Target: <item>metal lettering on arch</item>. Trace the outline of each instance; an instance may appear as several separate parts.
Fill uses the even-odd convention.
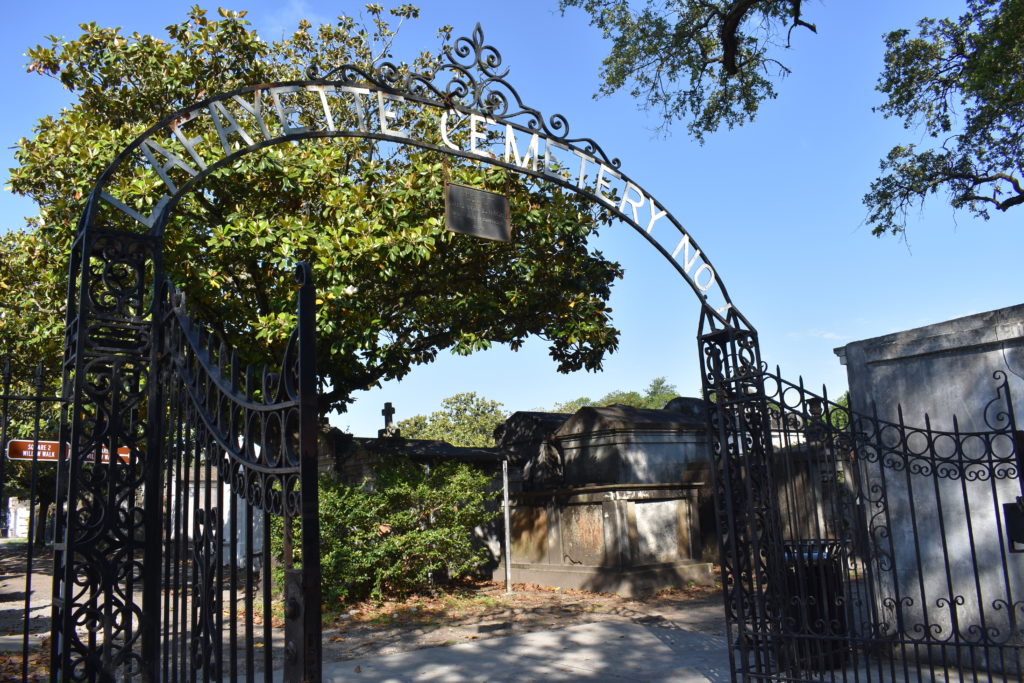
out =
[[[165,119],[130,144],[101,176],[85,216],[89,217],[100,201],[137,223],[141,229],[159,237],[176,202],[206,176],[248,153],[277,144],[311,138],[359,137],[415,146],[511,169],[548,181],[595,200],[647,238],[683,276],[720,324],[746,326],[742,316],[730,315],[733,306],[715,268],[695,240],[662,203],[620,169],[620,160],[608,156],[593,139],[570,137],[567,118],[557,114],[547,119],[537,110],[526,106],[507,80],[497,50],[485,44],[479,25],[471,38],[460,38],[445,54],[447,61],[433,74],[407,73],[388,63],[370,73],[350,64],[320,75],[310,69],[310,80],[246,87],[207,99]],[[133,207],[106,187],[121,169],[147,167],[160,178],[159,191]],[[300,97],[320,113],[314,125],[299,125],[294,117]],[[204,121],[217,131],[217,144],[204,144],[188,130]],[[430,135],[409,129],[409,122],[422,120],[433,113]]]
[[[685,227],[591,138],[571,136],[567,118],[528,107],[508,81],[499,52],[485,43],[479,25],[471,37],[457,38],[434,73],[407,72],[385,62],[370,72],[352,64],[306,74],[305,80],[250,86],[203,100],[163,119],[126,147],[101,175],[88,198],[73,248],[68,311],[65,393],[70,446],[60,459],[59,485],[62,502],[55,556],[52,655],[54,680],[254,678],[282,665],[287,680],[317,680],[320,674],[319,589],[316,513],[312,281],[304,269],[295,342],[273,373],[243,368],[229,349],[205,335],[163,273],[163,237],[178,202],[205,178],[248,154],[271,146],[316,138],[359,138],[419,147],[520,172],[588,198],[633,228],[674,267],[701,303],[698,339],[705,395],[716,397],[709,419],[723,552],[722,572],[730,631],[745,652],[780,629],[781,588],[766,577],[782,563],[781,522],[772,501],[771,441],[757,333],[732,302],[717,270]],[[271,525],[301,520],[301,539],[285,533],[284,554],[301,544],[303,564],[285,571],[284,637],[275,638],[269,592]],[[158,179],[150,195],[128,197],[118,191],[120,174],[139,169]],[[127,461],[88,462],[87,455],[102,447],[130,449]],[[319,113],[312,122],[298,119],[299,104]],[[213,129],[212,143],[197,133]]]

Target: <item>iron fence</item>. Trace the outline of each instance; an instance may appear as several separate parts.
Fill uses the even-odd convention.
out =
[[[926,415],[919,426],[910,426],[901,412],[894,423],[856,413],[776,374],[763,372],[764,400],[769,415],[771,443],[764,480],[758,483],[769,506],[761,514],[775,526],[775,551],[758,560],[726,557],[726,563],[757,575],[746,579],[761,588],[751,604],[730,600],[729,583],[726,592],[734,674],[742,680],[829,681],[1014,681],[1024,679],[1024,557],[1015,547],[1005,521],[1006,508],[1016,508],[1021,491],[1018,449],[1021,441],[1005,376],[997,375],[993,400],[984,408],[986,431],[962,431],[954,417],[951,430],[936,430]]]
[[[28,538],[0,540],[4,590],[0,595],[0,638],[18,651],[0,660],[0,680],[270,680],[316,681],[320,672],[319,529],[316,514],[316,400],[314,293],[308,266],[299,267],[299,321],[278,369],[245,367],[234,352],[189,316],[183,296],[167,284],[156,299],[153,330],[159,363],[143,374],[133,375],[128,364],[113,364],[110,375],[92,375],[90,390],[105,397],[118,394],[127,385],[138,398],[130,414],[147,414],[154,429],[134,430],[129,420],[115,432],[131,446],[119,447],[110,434],[112,420],[100,402],[82,409],[78,417],[93,448],[73,453],[62,420],[61,384],[38,365],[30,378],[12,358],[4,358],[0,388],[0,437],[5,448],[0,467],[0,529],[7,530],[7,498],[15,495],[24,502],[10,528],[20,529]]]
[[[157,374],[160,434],[162,525],[154,531],[163,583],[151,589],[159,595],[161,618],[147,638],[159,643],[159,680],[273,679],[275,666],[289,680],[317,680],[320,671],[319,530],[316,515],[315,370],[312,366],[312,286],[306,266],[299,270],[304,286],[300,296],[299,326],[292,334],[278,370],[243,365],[235,351],[202,329],[186,312],[184,295],[167,286],[160,325],[163,351]]]
[[[51,508],[55,500],[54,471],[61,441],[59,433],[61,400],[59,384],[41,363],[31,366],[5,355],[2,362],[2,377],[0,381],[0,444],[5,450],[0,456],[0,534],[3,538],[0,554],[4,578],[4,589],[0,596],[0,612],[3,616],[2,632],[13,655],[5,660],[0,676],[25,680],[41,679],[48,670],[49,653],[45,646],[45,638],[50,634],[50,577],[52,566],[52,526],[46,522],[52,519]]]

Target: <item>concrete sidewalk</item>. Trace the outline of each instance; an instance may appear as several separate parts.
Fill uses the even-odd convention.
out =
[[[624,622],[603,621],[560,629],[494,638],[444,647],[436,647],[395,654],[324,663],[323,676],[325,681],[395,682],[428,681],[432,683],[483,682],[491,683],[508,682],[522,683],[556,681],[671,681],[677,683],[723,682],[730,680],[725,637],[681,629]]]

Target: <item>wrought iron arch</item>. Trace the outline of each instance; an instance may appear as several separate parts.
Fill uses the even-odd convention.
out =
[[[460,38],[444,52],[445,62],[432,73],[416,73],[385,62],[370,73],[356,65],[344,65],[319,75],[313,66],[307,70],[308,79],[247,86],[207,98],[167,116],[132,141],[103,171],[89,196],[79,228],[80,234],[95,226],[99,205],[106,204],[138,224],[149,237],[161,238],[177,203],[205,178],[250,153],[284,143],[315,138],[355,137],[412,146],[505,168],[552,183],[594,201],[638,232],[676,269],[708,311],[708,324],[752,330],[751,325],[734,305],[710,260],[682,224],[665,206],[621,170],[621,160],[609,156],[593,138],[571,137],[568,119],[559,113],[546,118],[540,111],[524,104],[518,92],[508,83],[499,51],[484,42],[483,31],[478,24],[471,38]],[[527,149],[520,158],[517,140],[505,141],[507,152],[500,158],[483,149],[462,149],[449,141],[448,118],[451,114],[472,118],[471,125],[496,127],[528,136]],[[120,170],[137,165],[152,168],[164,182],[158,193],[139,203],[154,208],[146,215],[114,196],[108,189]],[[401,104],[429,108],[442,115],[442,146],[389,128],[390,107]],[[326,117],[316,127],[294,123],[286,98],[304,93],[320,97]],[[184,127],[202,117],[212,122],[220,137],[221,147],[197,150]],[[357,110],[363,126],[352,129],[337,129],[331,97],[353,97],[343,104]],[[227,105],[236,105],[253,117],[254,127],[247,131]],[[550,167],[570,157],[583,172]],[[157,140],[161,134],[181,146],[170,150]],[[180,184],[170,180],[170,170],[186,174],[187,180]],[[378,104],[387,114],[367,108],[366,104]],[[622,189],[614,199],[603,191]],[[447,72],[452,75],[443,84],[437,79]],[[544,143],[544,159],[540,159],[539,144]],[[672,228],[660,230],[662,220]]]
[[[62,456],[59,485],[65,513],[60,515],[54,577],[54,677],[72,679],[111,677],[117,670],[159,677],[152,659],[160,653],[152,638],[122,626],[84,642],[76,627],[100,628],[104,613],[129,622],[160,608],[155,581],[148,582],[141,609],[131,593],[160,549],[148,546],[143,560],[122,557],[131,531],[160,516],[158,458],[140,459],[142,453],[160,453],[159,384],[152,375],[166,352],[158,323],[167,313],[162,281],[164,233],[178,202],[209,176],[243,156],[271,146],[308,139],[353,137],[411,146],[504,168],[546,181],[591,200],[638,232],[682,277],[702,305],[698,333],[704,392],[716,399],[708,421],[718,473],[719,518],[723,532],[723,573],[727,609],[734,619],[772,620],[770,590],[762,571],[771,563],[779,526],[764,498],[773,489],[764,463],[771,448],[757,332],[733,303],[714,266],[682,224],[591,138],[570,136],[568,119],[558,113],[549,117],[526,105],[507,80],[500,53],[486,42],[478,24],[471,37],[459,38],[445,50],[441,64],[431,73],[416,73],[385,62],[371,72],[352,64],[323,71],[310,67],[305,80],[247,86],[207,98],[167,116],[131,142],[100,175],[81,216],[71,258],[65,367],[65,396],[70,402],[68,452]],[[87,458],[103,443],[116,450],[124,441],[143,468],[119,480],[94,477],[88,492],[79,483]],[[120,171],[149,168],[162,182],[157,196],[118,198],[116,187]],[[418,109],[438,115],[438,139],[417,138],[397,127],[400,114]],[[318,98],[324,113],[317,125],[296,121],[289,98]],[[198,145],[187,126],[202,117],[214,126],[219,144]],[[116,230],[102,224],[109,210],[129,219],[131,230]],[[336,111],[355,117],[355,127],[337,127]],[[452,142],[453,129],[468,125],[468,142]],[[147,492],[140,507],[130,492],[141,487]],[[113,557],[124,565],[104,570],[103,563]],[[729,498],[739,489],[748,492],[743,500]],[[504,144],[502,155],[486,147]],[[768,604],[768,612],[748,614]],[[118,504],[128,512],[112,514]]]

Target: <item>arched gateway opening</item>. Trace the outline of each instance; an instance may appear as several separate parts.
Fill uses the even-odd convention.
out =
[[[715,268],[680,222],[592,139],[571,136],[567,118],[527,107],[507,80],[498,51],[485,43],[479,25],[471,37],[457,39],[434,74],[410,73],[386,63],[370,73],[350,64],[300,81],[255,85],[211,97],[161,120],[122,151],[99,178],[81,218],[72,256],[65,387],[69,397],[70,447],[60,460],[58,488],[62,497],[55,556],[52,660],[56,679],[171,678],[179,665],[210,678],[251,674],[256,629],[269,637],[260,655],[271,667],[271,618],[254,627],[252,614],[271,611],[268,591],[256,598],[250,589],[256,572],[271,567],[224,566],[222,553],[238,554],[270,540],[266,515],[283,517],[288,531],[298,522],[300,538],[285,537],[306,559],[318,557],[315,442],[314,288],[308,266],[300,267],[299,322],[279,372],[248,377],[230,352],[203,338],[163,273],[163,239],[180,198],[243,156],[272,146],[312,139],[356,137],[427,149],[536,177],[589,199],[636,230],[683,278],[701,302],[699,341],[705,394],[718,397],[711,423],[721,481],[756,482],[760,474],[751,470],[769,448],[756,332],[733,304]],[[319,563],[306,561],[286,569],[283,655],[286,679],[316,680],[320,670]],[[775,525],[761,512],[747,524],[736,523],[745,512],[723,497],[721,513],[732,525],[726,539],[731,551],[765,559]],[[138,166],[159,177],[148,200],[128,202],[117,197],[118,173]],[[745,572],[725,580],[731,591],[757,590]],[[316,102],[320,116],[300,122],[298,99]],[[128,449],[126,457],[91,462],[103,447]],[[415,132],[409,121],[428,114],[436,127],[431,133]],[[192,132],[205,126],[215,129],[217,144],[207,144]],[[200,502],[195,484],[217,480]],[[230,551],[224,551],[221,533],[230,538]]]
[[[527,106],[507,80],[499,52],[485,43],[479,25],[471,37],[455,40],[434,73],[409,73],[387,63],[370,72],[348,64],[300,81],[253,85],[203,100],[164,119],[127,146],[101,175],[81,217],[71,259],[64,386],[68,440],[59,461],[51,652],[54,680],[153,680],[250,678],[283,662],[285,680],[319,680],[321,670],[316,458],[315,284],[308,265],[299,265],[298,324],[277,371],[247,371],[230,349],[208,338],[187,314],[183,296],[164,278],[164,238],[181,199],[242,157],[278,145],[314,139],[363,138],[384,145],[410,146],[536,178],[584,198],[631,227],[674,267],[701,304],[697,337],[704,395],[710,399],[707,425],[721,547],[724,599],[733,672],[761,679],[767,674],[843,668],[852,652],[875,652],[895,638],[890,611],[912,603],[889,578],[895,571],[889,555],[874,552],[890,538],[888,517],[872,511],[886,503],[863,468],[874,462],[882,469],[892,459],[881,440],[853,467],[856,435],[880,435],[880,426],[830,419],[837,408],[764,371],[756,331],[733,303],[713,264],[678,220],[593,139],[571,135],[568,120]],[[270,526],[284,520],[284,628],[276,628],[270,592]],[[119,194],[119,173],[144,168],[155,182],[129,200]],[[815,445],[815,459],[788,457]]]

